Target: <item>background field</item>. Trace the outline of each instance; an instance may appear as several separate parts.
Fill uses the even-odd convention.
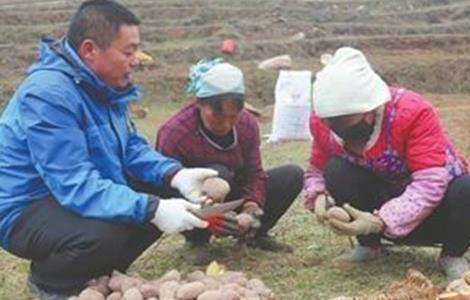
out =
[[[374,66],[391,83],[396,83],[425,94],[437,107],[449,134],[465,155],[470,157],[470,32],[470,0],[397,0],[393,1],[355,0],[350,1],[266,0],[197,0],[193,1],[173,0],[124,1],[143,21],[141,28],[144,49],[156,59],[155,65],[138,71],[134,79],[149,92],[142,104],[151,109],[148,118],[136,121],[152,145],[158,124],[179,108],[186,100],[184,89],[188,67],[200,58],[219,55],[219,44],[225,37],[237,40],[238,48],[235,55],[225,57],[242,68],[246,76],[249,102],[260,108],[267,115],[262,124],[263,133],[269,133],[272,112],[273,92],[277,73],[257,70],[257,62],[275,55],[291,54],[295,69],[319,70],[319,55],[344,45],[357,47],[366,52]],[[300,198],[273,232],[278,238],[295,246],[297,251],[292,255],[283,255],[254,251],[240,260],[233,259],[233,241],[227,240],[216,241],[214,250],[227,266],[262,278],[276,293],[279,299],[327,299],[339,295],[366,294],[378,291],[392,281],[402,278],[407,269],[413,267],[423,272],[437,283],[444,283],[444,278],[431,267],[438,250],[428,248],[392,248],[390,254],[380,262],[353,269],[337,269],[330,259],[349,248],[348,240],[337,237],[318,226],[310,215],[303,209]],[[59,36],[65,33],[70,16],[80,1],[50,1],[0,0],[0,112],[21,80],[25,70],[34,60],[37,39],[44,34]],[[131,268],[147,277],[158,276],[171,267],[189,271],[196,268],[184,263],[181,236],[164,238],[142,256]],[[0,299],[31,299],[24,285],[28,267],[27,262],[0,251]],[[266,168],[293,161],[305,167],[309,149],[307,141],[274,145],[263,143],[262,150]],[[300,32],[305,33],[305,40],[291,41],[290,37]]]

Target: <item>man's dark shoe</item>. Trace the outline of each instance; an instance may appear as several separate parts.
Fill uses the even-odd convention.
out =
[[[291,253],[294,251],[292,247],[284,243],[277,241],[272,237],[268,236],[259,236],[254,238],[254,239],[247,242],[247,246],[253,248],[258,248],[262,250],[276,252]]]
[[[64,300],[68,299],[71,295],[67,295],[54,293],[47,292],[42,289],[33,282],[30,276],[28,276],[27,281],[27,286],[31,294],[41,300]]]
[[[213,259],[213,255],[211,254],[210,247],[209,243],[201,243],[203,244],[197,243],[186,242],[185,246],[186,250],[184,253],[184,258],[187,263],[198,266],[208,265]]]

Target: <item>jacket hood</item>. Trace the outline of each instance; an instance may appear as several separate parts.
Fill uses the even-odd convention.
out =
[[[111,104],[124,103],[141,99],[143,95],[142,91],[135,85],[131,85],[123,90],[117,90],[108,85],[97,76],[81,59],[73,48],[64,37],[57,40],[48,37],[44,37],[39,41],[38,48],[38,61],[30,67],[27,72],[28,75],[41,70],[50,70],[60,72],[68,76],[88,94],[92,98],[99,101],[107,102]]]

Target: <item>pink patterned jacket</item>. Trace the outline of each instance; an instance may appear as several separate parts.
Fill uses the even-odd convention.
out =
[[[468,172],[468,165],[464,158],[460,156],[444,132],[434,107],[421,96],[413,92],[397,88],[391,87],[392,100],[380,107],[378,111],[376,126],[372,135],[361,157],[350,154],[344,150],[342,140],[338,137],[313,113],[310,120],[310,127],[314,140],[312,147],[309,167],[305,175],[304,191],[306,208],[313,211],[315,198],[326,190],[323,177],[323,169],[328,159],[332,156],[340,156],[369,170],[388,181],[395,183],[403,192],[400,196],[386,201],[380,208],[378,213],[386,225],[384,234],[391,238],[404,237],[414,230],[423,220],[427,218],[438,205],[443,198],[449,183],[452,179]]]

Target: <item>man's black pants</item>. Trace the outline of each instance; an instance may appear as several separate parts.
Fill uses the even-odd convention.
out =
[[[31,280],[42,289],[48,292],[71,294],[80,291],[90,279],[119,270],[124,272],[138,256],[161,236],[161,232],[151,223],[144,226],[114,223],[81,217],[63,208],[53,199],[49,198],[35,202],[28,206],[19,218],[11,234],[9,252],[23,258],[31,260]]]
[[[42,289],[49,292],[72,294],[81,290],[90,279],[118,270],[123,272],[150,246],[163,234],[153,224],[139,225],[122,224],[81,217],[62,207],[52,197],[34,202],[25,209],[17,221],[10,236],[9,252],[20,257],[31,260],[31,280]],[[272,227],[287,209],[298,194],[302,186],[302,170],[295,166],[284,166],[268,172],[270,176],[268,192],[268,199],[278,199],[278,201],[267,202],[263,219],[263,228],[267,230]],[[169,197],[178,194],[176,190],[163,190],[158,193],[154,187],[133,182],[134,189],[154,194],[159,194],[163,197]]]
[[[465,175],[455,179],[449,184],[445,196],[440,204],[429,217],[406,237],[392,240],[394,243],[412,245],[427,245],[442,244],[442,255],[461,256],[468,250],[470,242],[470,175]],[[341,158],[334,157],[327,162],[324,174],[327,191],[335,200],[337,205],[348,203],[359,209],[370,212],[381,207],[384,202],[399,195],[402,191],[397,192],[394,186],[368,171]],[[376,246],[380,244],[380,236],[376,235],[357,236],[360,244],[366,246]]]

